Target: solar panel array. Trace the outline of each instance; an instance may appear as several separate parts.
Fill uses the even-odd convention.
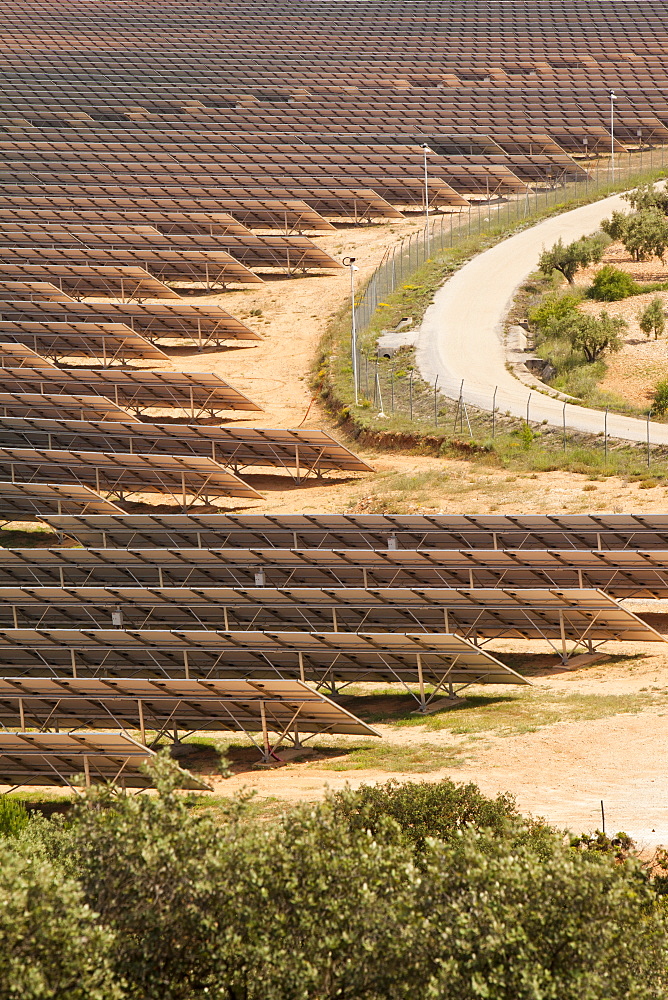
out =
[[[666,641],[648,620],[619,605],[616,596],[668,595],[668,518],[613,516],[512,517],[382,516],[315,515],[282,517],[100,514],[43,516],[65,541],[84,545],[41,550],[0,549],[0,722],[7,724],[105,727],[105,718],[130,732],[157,730],[168,717],[170,727],[242,730],[255,740],[264,760],[278,762],[297,715],[278,711],[265,693],[272,685],[297,684],[316,704],[301,708],[291,688],[292,710],[304,716],[303,733],[371,733],[357,717],[340,718],[322,693],[357,683],[396,683],[414,696],[417,711],[432,712],[473,684],[520,684],[528,682],[486,647],[493,639],[543,641],[566,664],[580,650],[596,651],[610,641],[641,643]],[[264,691],[249,701],[249,685]],[[559,540],[561,548],[546,548],[546,541]]]
[[[563,660],[615,638],[639,643],[662,638],[647,622],[616,603],[620,597],[668,594],[668,518],[237,517],[218,515],[133,516],[122,508],[153,491],[183,510],[228,495],[250,500],[259,494],[238,475],[250,467],[281,468],[298,480],[329,468],[365,472],[367,465],[323,432],[208,427],[198,420],[258,406],[216,376],[132,368],[133,359],[160,364],[177,342],[204,347],[230,340],[259,341],[257,333],[222,309],[194,307],[181,299],[177,286],[252,287],[283,271],[340,269],[313,235],[333,230],[333,221],[394,220],[424,207],[423,142],[428,146],[430,206],[456,212],[474,201],[516,197],[565,180],[584,179],[595,157],[611,151],[608,90],[616,88],[616,151],[667,145],[666,15],[661,0],[520,2],[367,0],[364,4],[254,0],[176,0],[165,6],[127,0],[10,0],[0,31],[0,517],[41,517],[84,549],[0,550],[0,722],[21,730],[0,735],[0,781],[69,781],[78,768],[88,781],[114,778],[145,785],[146,727],[227,728],[255,735],[267,763],[296,731],[367,734],[369,730],[321,693],[359,680],[401,683],[425,712],[472,683],[525,683],[489,651],[489,641],[540,639]],[[25,731],[55,725],[90,728],[86,734]]]

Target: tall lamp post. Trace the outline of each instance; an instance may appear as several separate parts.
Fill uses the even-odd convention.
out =
[[[611,179],[614,184],[615,178],[615,161],[614,138],[614,103],[617,98],[614,90],[610,90],[610,112],[611,134]]]
[[[431,150],[427,143],[421,144],[423,150],[424,170],[424,192],[425,214],[425,230],[428,237],[429,217],[429,191],[428,168],[427,154]]]
[[[354,276],[355,272],[359,270],[355,265],[356,257],[344,257],[342,261],[343,265],[349,268],[350,272],[351,308],[352,321],[351,326],[351,349],[353,373],[355,401],[355,406],[359,405],[358,388],[359,381],[358,374],[357,339],[355,297],[355,283]]]

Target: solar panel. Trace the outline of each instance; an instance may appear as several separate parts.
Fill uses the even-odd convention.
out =
[[[150,677],[178,679],[248,678],[265,681],[269,678],[299,679],[334,689],[336,685],[360,681],[401,683],[412,694],[409,684],[419,685],[419,694],[413,695],[423,708],[444,689],[451,694],[472,684],[528,684],[527,680],[484,650],[457,635],[414,633],[332,633],[249,631],[240,632],[143,630],[137,631],[90,629],[28,630],[0,630],[0,651],[3,676],[106,677]],[[425,685],[434,685],[433,692],[425,693]]]
[[[203,284],[208,288],[219,286],[224,288],[230,284],[255,284],[264,283],[262,278],[224,251],[169,250],[165,249],[149,250],[130,248],[72,247],[16,247],[0,246],[0,265],[71,265],[102,266],[110,268],[127,267],[142,268],[162,281],[173,280]]]
[[[624,641],[663,642],[665,638],[602,591],[530,589],[379,588],[366,590],[359,588],[201,588],[1,587],[0,592],[0,625],[10,628],[106,627],[115,623],[135,630],[150,627],[186,628],[211,627],[229,630],[252,629],[360,631],[398,631],[455,632],[469,639],[513,638],[584,642]]]
[[[52,786],[68,786],[82,776],[86,785],[111,782],[130,788],[147,788],[152,786],[152,781],[142,768],[155,756],[155,752],[140,744],[125,733],[105,732],[65,733],[43,732],[0,732],[0,783],[13,787],[25,785]],[[209,785],[182,769],[179,778],[179,786],[188,789],[211,790]]]
[[[111,295],[124,301],[139,300],[146,298],[180,300],[180,294],[139,266],[73,264],[61,263],[57,264],[15,263],[0,263],[0,274],[1,278],[20,277],[28,280],[41,278],[47,280],[63,292],[76,299],[86,296],[98,296]]]
[[[6,521],[19,520],[26,518],[33,520],[49,512],[60,514],[83,513],[89,512],[104,513],[120,512],[120,508],[85,485],[70,484],[65,486],[57,483],[36,482],[28,483],[0,481],[0,518]]]
[[[216,375],[208,373],[189,373],[164,370],[157,371],[120,368],[94,369],[79,368],[68,370],[54,367],[48,371],[38,367],[15,369],[8,367],[0,370],[0,390],[17,393],[39,391],[45,393],[75,394],[80,393],[100,395],[139,414],[144,414],[151,410],[185,410],[193,420],[203,415],[214,416],[227,410],[244,410],[261,411],[261,407]]]
[[[57,369],[55,363],[44,357],[26,345],[21,343],[5,342],[0,344],[0,368],[19,368],[24,367]]]
[[[261,680],[231,679],[172,680],[140,678],[2,678],[0,682],[0,725],[11,728],[18,725],[43,729],[75,728],[139,730],[144,744],[146,730],[237,731],[252,733],[267,731],[277,734],[335,734],[379,736],[376,730],[302,681],[273,678]]]
[[[138,418],[131,416],[123,408],[100,396],[29,393],[8,393],[0,392],[0,417],[45,418],[83,420],[118,420],[139,422]]]
[[[134,422],[107,421],[103,424],[89,421],[0,417],[0,436],[7,447],[54,448],[125,453],[203,455],[237,471],[252,466],[265,466],[295,469],[297,481],[310,474],[317,474],[324,470],[372,471],[371,467],[326,432],[317,430],[298,430],[149,424]]]
[[[472,550],[353,550],[215,549],[56,549],[0,550],[0,585],[17,584],[174,587],[251,586],[292,587],[453,587],[586,588],[603,590],[618,598],[647,596],[668,599],[668,550]]]
[[[245,227],[298,232],[309,230],[320,231],[334,231],[335,227],[304,202],[296,199],[284,200],[266,198],[261,200],[216,198],[211,200],[183,197],[159,198],[125,198],[119,195],[106,197],[87,196],[81,193],[43,196],[0,195],[0,207],[12,209],[16,208],[39,211],[108,212],[139,212],[167,214],[174,212],[195,214],[228,212]]]
[[[234,496],[256,499],[261,498],[260,494],[213,460],[197,456],[145,455],[76,451],[52,449],[16,449],[0,448],[0,476],[13,483],[54,482],[93,486],[97,494],[101,491],[115,495],[122,499],[134,493],[157,493],[169,497],[185,509],[198,500],[209,497]]]
[[[33,301],[50,301],[63,303],[74,301],[73,297],[49,282],[36,280],[10,281],[0,280],[0,300],[18,298]]]
[[[603,514],[599,515],[332,515],[195,515],[188,517],[173,515],[157,518],[147,515],[125,515],[119,519],[72,518],[52,523],[54,528],[90,546],[120,545],[130,547],[276,547],[280,548],[457,549],[475,548],[490,549],[625,549],[668,549],[668,515]]]
[[[127,326],[135,333],[151,341],[162,339],[192,340],[202,347],[227,340],[260,341],[262,337],[217,305],[198,306],[183,302],[155,303],[145,305],[134,302],[119,303],[31,301],[18,300],[0,301],[0,320],[19,322],[115,323]]]
[[[99,358],[105,365],[115,361],[130,358],[148,359],[166,361],[169,355],[122,323],[70,322],[24,322],[0,320],[0,339],[4,341],[14,341],[25,344],[39,354],[52,354],[55,358],[76,356]]]

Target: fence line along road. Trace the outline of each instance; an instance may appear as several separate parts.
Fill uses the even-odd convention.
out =
[[[497,411],[535,422],[591,434],[602,434],[634,442],[646,442],[648,437],[648,421],[603,411],[568,404],[527,387],[508,371],[502,339],[504,321],[517,288],[537,266],[541,251],[561,238],[567,243],[593,232],[614,211],[630,211],[630,206],[619,194],[546,220],[504,241],[475,257],[458,271],[440,288],[426,313],[417,337],[416,358],[421,375],[432,384],[438,378],[439,391],[456,400],[461,396],[466,403],[491,412],[494,398]],[[668,425],[652,424],[650,434],[651,444],[668,444]]]

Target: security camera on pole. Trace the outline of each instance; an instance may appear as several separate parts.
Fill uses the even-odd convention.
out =
[[[351,349],[353,373],[355,401],[355,406],[359,405],[359,399],[358,394],[359,390],[357,344],[356,316],[355,301],[355,284],[354,273],[359,270],[355,265],[356,258],[352,257],[345,257],[342,261],[343,265],[350,268],[351,308],[352,319],[351,328]]]

